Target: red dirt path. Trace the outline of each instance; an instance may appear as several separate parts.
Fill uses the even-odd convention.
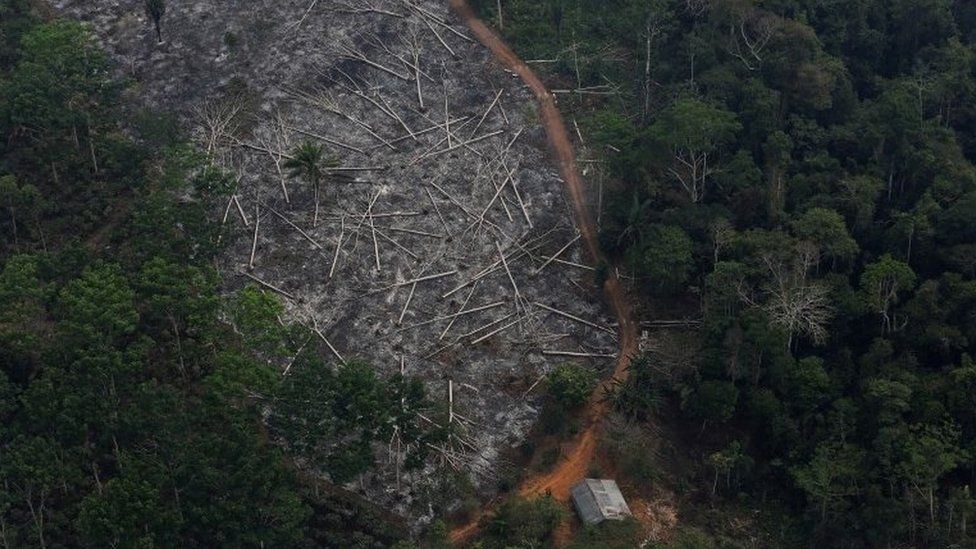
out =
[[[582,427],[552,471],[527,478],[517,490],[521,496],[535,496],[549,493],[560,502],[568,502],[571,486],[586,475],[596,454],[598,435],[609,407],[603,399],[606,390],[614,381],[625,379],[631,358],[637,350],[637,331],[627,297],[616,274],[611,273],[603,288],[605,296],[618,321],[620,350],[613,374],[594,391],[583,413]],[[465,0],[449,0],[450,7],[461,19],[479,41],[490,50],[496,59],[519,76],[533,92],[539,104],[541,121],[546,131],[551,151],[573,207],[576,226],[580,230],[590,262],[596,263],[604,258],[599,246],[595,226],[587,208],[583,182],[576,165],[575,154],[567,128],[555,104],[554,98],[538,76],[483,22],[478,18]],[[477,532],[480,516],[451,532],[452,541],[459,544],[468,541]],[[566,542],[565,528],[561,528],[562,534],[556,540]]]

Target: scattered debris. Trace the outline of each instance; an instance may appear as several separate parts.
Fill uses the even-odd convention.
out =
[[[474,43],[448,13],[445,3],[432,0],[253,0],[230,11],[209,1],[184,3],[167,13],[172,31],[166,45],[157,45],[136,1],[93,3],[80,0],[53,0],[57,7],[90,23],[128,76],[139,82],[139,102],[185,113],[182,121],[212,160],[237,176],[238,186],[227,202],[215,205],[213,216],[224,223],[227,250],[220,267],[228,293],[250,282],[284,297],[285,319],[305,323],[319,338],[310,342],[342,363],[353,358],[366,359],[388,376],[403,371],[426,380],[430,394],[443,399],[448,418],[429,417],[427,421],[450,421],[455,428],[453,440],[429,449],[447,466],[472,473],[476,482],[496,478],[502,449],[519,444],[537,418],[541,393],[522,390],[538,384],[556,363],[576,359],[604,368],[612,364],[612,353],[590,351],[615,348],[613,332],[600,304],[581,292],[593,275],[581,261],[580,239],[566,205],[562,184],[548,163],[542,130],[529,107],[534,96],[517,81],[486,62],[489,54]],[[355,487],[376,501],[416,520],[426,506],[411,505],[430,473],[402,470],[403,443],[396,434],[387,446],[389,467],[362,479]],[[322,181],[322,211],[314,225],[312,186],[284,177],[281,164],[302,141],[313,141],[341,160]],[[236,34],[233,48],[222,38],[229,28]],[[516,390],[509,384],[512,379],[525,380]]]

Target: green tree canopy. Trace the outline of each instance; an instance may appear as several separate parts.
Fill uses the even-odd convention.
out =
[[[707,179],[717,170],[719,163],[715,153],[730,141],[741,128],[735,114],[711,103],[695,98],[683,98],[666,108],[647,129],[648,136],[667,150],[670,162],[664,167],[665,171],[678,182],[692,203],[697,203],[705,196]]]
[[[793,221],[792,225],[793,233],[797,238],[811,242],[817,246],[820,252],[825,258],[835,262],[849,262],[855,257],[859,250],[858,244],[850,235],[843,217],[835,211],[823,208],[811,208]]]
[[[139,318],[134,302],[135,294],[129,284],[121,267],[117,264],[105,263],[86,269],[80,278],[67,285],[61,292],[59,297],[61,317],[70,337],[77,338],[81,344],[92,344],[100,342],[111,344],[117,342],[119,338],[134,331]]]
[[[868,302],[877,314],[881,315],[884,330],[889,330],[893,328],[893,321],[891,311],[891,307],[898,302],[902,292],[914,289],[917,279],[913,270],[906,264],[896,260],[887,254],[867,266],[861,276],[861,288]]]
[[[630,267],[636,275],[645,280],[649,286],[657,291],[672,291],[681,287],[687,280],[694,265],[692,240],[681,228],[669,225],[654,225],[647,230],[641,246],[632,249],[629,260]]]

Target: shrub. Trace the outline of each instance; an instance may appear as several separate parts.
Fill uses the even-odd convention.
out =
[[[563,518],[564,512],[556,501],[550,495],[534,499],[512,498],[502,504],[497,514],[486,524],[484,542],[486,548],[537,547],[547,540]]]
[[[706,380],[700,384],[691,400],[689,408],[693,416],[704,421],[713,421],[717,423],[724,423],[731,419],[735,411],[738,399],[738,390],[732,382],[718,380]]]
[[[621,521],[606,521],[598,525],[585,527],[571,543],[570,549],[585,549],[597,547],[604,549],[630,549],[640,546],[641,536],[640,524],[632,518]]]
[[[595,385],[595,376],[592,370],[575,363],[568,363],[557,366],[550,374],[548,378],[548,387],[550,398],[562,409],[568,411],[577,410],[585,404]]]

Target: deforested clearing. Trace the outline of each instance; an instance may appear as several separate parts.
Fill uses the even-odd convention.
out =
[[[213,215],[233,228],[233,239],[219,264],[225,292],[251,284],[282,297],[289,319],[311,327],[335,362],[362,357],[386,375],[402,372],[422,378],[456,427],[449,444],[434,449],[439,463],[468,473],[490,491],[507,466],[500,452],[521,442],[538,415],[537,381],[558,362],[581,359],[600,371],[610,367],[617,347],[611,323],[592,289],[593,269],[585,265],[577,232],[557,174],[549,164],[532,94],[510,73],[495,65],[440,2],[316,1],[191,2],[169,9],[162,24],[160,44],[139,0],[94,3],[62,0],[55,7],[92,25],[122,76],[133,80],[131,105],[172,109],[212,161],[236,175],[236,187],[228,203],[215,206]],[[402,473],[396,440],[391,440],[381,467],[353,487],[406,515],[425,512],[411,505],[431,479],[425,472]],[[323,168],[318,193],[306,177],[292,177],[295,149],[303,143],[312,143],[331,164]]]

